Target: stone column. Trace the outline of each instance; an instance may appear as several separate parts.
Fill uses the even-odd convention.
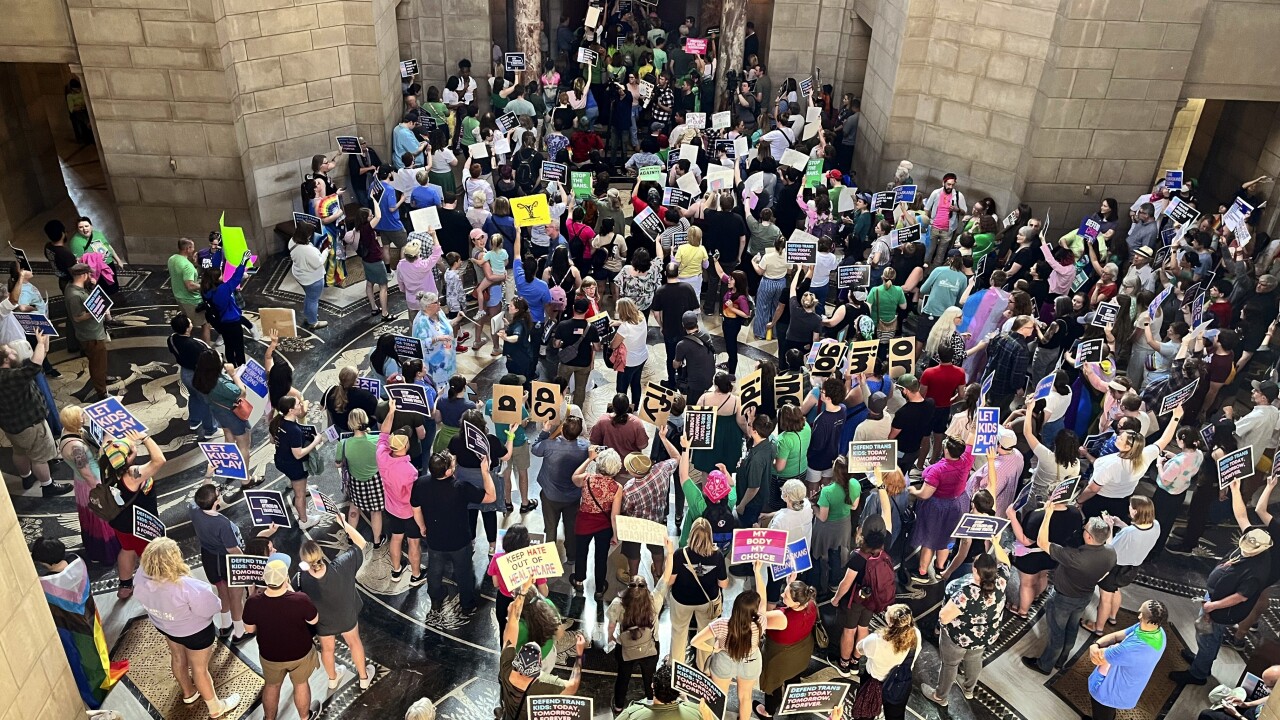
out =
[[[735,71],[740,78],[746,25],[748,0],[721,0],[723,5],[720,25],[721,31],[717,43],[718,54],[716,80],[716,94],[717,102],[721,102],[726,96],[728,72]]]
[[[517,51],[525,54],[527,72],[517,74],[515,82],[528,82],[530,77],[536,78],[540,75],[542,63],[541,52],[541,39],[543,31],[541,4],[538,0],[515,0],[516,16],[516,45]]]

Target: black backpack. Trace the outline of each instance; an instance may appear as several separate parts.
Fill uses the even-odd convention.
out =
[[[731,549],[733,532],[738,526],[726,496],[717,502],[708,504],[701,516],[711,524],[713,541],[724,551]]]

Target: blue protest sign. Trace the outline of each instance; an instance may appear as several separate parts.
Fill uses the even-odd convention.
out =
[[[427,401],[424,387],[415,383],[397,383],[386,386],[387,394],[395,401],[397,411],[414,412],[425,415],[431,413],[431,408]]]
[[[1056,372],[1041,379],[1036,386],[1033,398],[1035,400],[1039,400],[1047,398],[1051,392],[1056,376]]]
[[[147,431],[146,426],[126,409],[118,398],[110,397],[83,409],[84,413],[102,430],[104,437],[120,439],[125,438],[128,431],[132,430],[142,433]]]
[[[1161,306],[1171,294],[1173,285],[1168,285],[1153,299],[1148,308],[1148,314],[1150,319],[1154,320]]]
[[[973,452],[975,456],[984,454],[997,447],[1000,426],[998,408],[990,407],[979,407],[976,411],[975,421],[976,425],[976,438]]]
[[[245,459],[239,447],[234,443],[219,443],[206,442],[198,444],[207,458],[214,476],[243,481],[248,479],[247,466]]]
[[[807,538],[801,538],[796,541],[788,544],[782,565],[771,565],[771,576],[774,581],[784,578],[793,572],[800,573],[807,571],[813,567],[812,559],[809,549]]]
[[[256,527],[268,527],[273,524],[283,527],[291,527],[291,520],[282,493],[274,490],[245,490],[244,495],[246,505],[250,513],[252,524]]]
[[[378,397],[382,397],[382,383],[380,379],[369,377],[359,377],[357,380],[357,387],[365,390]]]
[[[1167,170],[1165,176],[1165,187],[1171,191],[1178,191],[1182,189],[1183,185],[1183,170]]]
[[[985,377],[982,382],[980,395],[981,399],[981,402],[985,402],[985,399],[992,386],[994,378],[994,371]]]
[[[1091,240],[1096,239],[1100,230],[1100,223],[1092,218],[1085,218],[1082,222],[1078,230],[1078,234]]]
[[[37,330],[50,337],[56,337],[59,335],[55,327],[45,315],[34,313],[22,313],[14,312],[13,316],[22,328],[25,334],[30,335],[35,335]]]
[[[966,513],[961,518],[952,534],[952,538],[966,538],[978,540],[987,540],[995,537],[1002,533],[1004,529],[1010,525],[1010,521],[1006,518],[970,513]]]
[[[917,190],[917,185],[904,185],[894,188],[894,203],[914,203]]]
[[[254,359],[247,359],[246,364],[239,369],[239,378],[248,390],[264,398],[268,396],[267,375],[266,369]]]
[[[101,322],[111,308],[113,304],[110,298],[106,293],[102,285],[97,285],[85,301],[85,309],[93,318],[96,322]]]

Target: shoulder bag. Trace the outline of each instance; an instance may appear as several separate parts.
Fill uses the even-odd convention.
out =
[[[688,557],[688,547],[683,549],[685,566],[688,570],[709,604],[711,605],[712,615],[717,618],[723,615],[723,595],[721,592],[714,600],[710,597]]]

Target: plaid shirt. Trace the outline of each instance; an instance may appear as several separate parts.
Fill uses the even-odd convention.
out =
[[[654,464],[648,474],[642,478],[633,478],[624,486],[621,515],[639,518],[664,523],[667,515],[667,502],[670,479],[676,470],[678,460],[670,459]]]
[[[1024,341],[1014,333],[1004,333],[993,339],[987,347],[987,372],[995,372],[990,394],[999,395],[1010,395],[1026,387],[1030,353]]]
[[[669,87],[665,88],[655,88],[651,107],[653,118],[655,122],[665,123],[671,120],[672,112],[668,110],[663,110],[660,106],[661,104],[674,109],[675,101],[675,96],[673,90]]]
[[[45,421],[48,413],[43,396],[34,380],[41,371],[41,367],[27,360],[17,367],[0,368],[0,407],[6,408],[6,412],[0,414],[0,430],[10,434],[16,434]]]

